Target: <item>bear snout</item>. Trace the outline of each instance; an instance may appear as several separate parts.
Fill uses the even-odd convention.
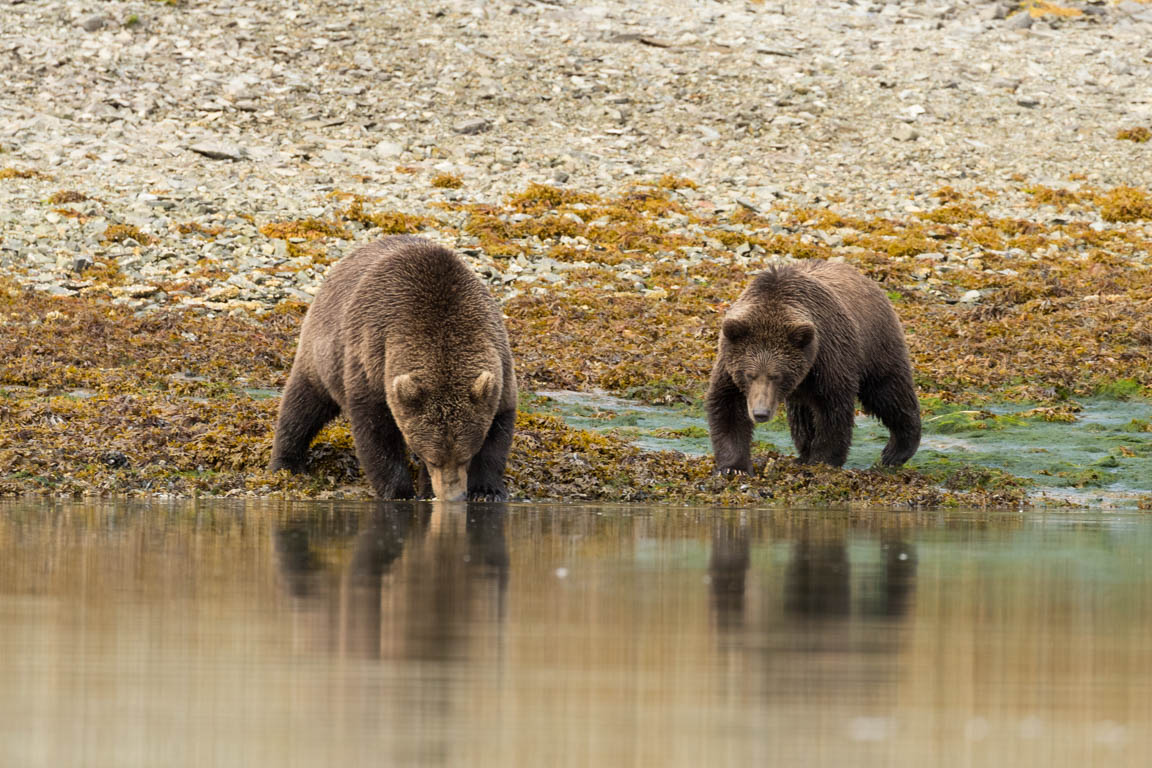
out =
[[[749,383],[746,395],[748,414],[754,422],[759,423],[770,421],[775,415],[781,401],[781,390],[777,383],[765,376],[759,376]]]
[[[467,497],[468,472],[468,462],[456,466],[440,467],[429,466],[427,467],[435,499],[442,501],[462,501]]]

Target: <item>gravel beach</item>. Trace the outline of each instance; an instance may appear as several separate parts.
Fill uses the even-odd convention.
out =
[[[540,274],[564,273],[530,241],[516,259],[492,259],[440,204],[497,204],[532,181],[609,195],[631,183],[673,174],[696,182],[688,201],[710,212],[829,205],[856,215],[904,216],[933,207],[932,193],[945,184],[963,193],[982,188],[997,193],[991,213],[1047,220],[1055,212],[1029,206],[1020,182],[1056,188],[1147,186],[1152,173],[1148,144],[1116,139],[1119,130],[1152,125],[1152,5],[1140,2],[1018,8],[986,2],[788,3],[360,2],[145,2],[6,2],[0,6],[0,167],[35,176],[0,179],[0,272],[53,294],[79,294],[94,283],[76,268],[111,259],[124,274],[115,299],[144,308],[172,303],[257,311],[284,299],[308,300],[324,270],[312,256],[292,258],[286,240],[263,236],[261,226],[280,221],[335,218],[347,206],[340,194],[369,196],[376,208],[437,219],[426,233],[464,249],[493,283],[512,290]],[[353,221],[341,238],[325,243],[332,259],[380,231]]]

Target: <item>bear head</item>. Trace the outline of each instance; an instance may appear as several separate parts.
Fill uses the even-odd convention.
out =
[[[727,314],[723,323],[721,348],[726,371],[746,398],[749,417],[755,422],[771,421],[779,406],[807,376],[815,360],[819,341],[815,324],[801,312],[770,313],[738,305]]]
[[[502,369],[497,358],[495,362],[480,366],[463,366],[458,370],[443,372],[414,370],[390,376],[387,399],[389,407],[410,451],[426,466],[436,499],[449,501],[462,500],[467,496],[469,464],[483,444],[499,407],[502,391]]]

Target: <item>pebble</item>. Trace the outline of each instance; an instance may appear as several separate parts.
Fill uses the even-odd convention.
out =
[[[913,141],[919,138],[919,133],[909,125],[905,124],[899,124],[892,132],[892,136],[895,140],[905,142]]]
[[[117,286],[112,289],[113,295],[121,295],[133,298],[142,298],[150,296],[158,292],[159,288],[157,286],[146,284],[131,284],[133,285]]]
[[[473,135],[488,131],[491,127],[491,123],[487,120],[482,118],[477,118],[456,123],[452,129],[457,133],[465,135]]]
[[[1011,29],[1020,30],[1029,29],[1033,24],[1033,20],[1029,13],[1025,11],[1020,11],[1007,18],[1007,26]]]
[[[384,159],[390,159],[400,156],[404,150],[403,146],[397,142],[384,140],[376,144],[373,149],[373,153],[376,157]]]
[[[214,141],[206,141],[193,144],[188,147],[190,151],[208,158],[218,160],[242,160],[248,157],[248,151],[236,144]]]
[[[99,14],[95,14],[84,17],[79,23],[79,26],[88,32],[94,32],[103,28],[106,24],[106,20],[104,16]]]

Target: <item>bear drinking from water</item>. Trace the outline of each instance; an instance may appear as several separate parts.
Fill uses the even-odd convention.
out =
[[[499,308],[475,274],[451,251],[421,238],[398,235],[364,246],[334,265],[305,318],[296,355],[280,407],[270,469],[302,470],[309,444],[321,428],[341,411],[348,415],[359,461],[379,498],[407,498],[415,495],[405,446],[421,461],[421,492],[426,494],[428,481],[437,499],[505,499],[504,470],[514,428],[517,391],[509,343]]]
[[[812,261],[772,268],[757,276],[731,307],[723,322],[718,355],[711,375],[706,405],[717,469],[722,472],[750,472],[753,423],[771,420],[781,402],[785,404],[792,436],[801,462],[843,466],[850,446],[857,397],[865,411],[878,417],[891,434],[881,458],[884,465],[901,465],[917,451],[921,432],[919,408],[901,324],[883,290],[875,283],[847,264]]]

